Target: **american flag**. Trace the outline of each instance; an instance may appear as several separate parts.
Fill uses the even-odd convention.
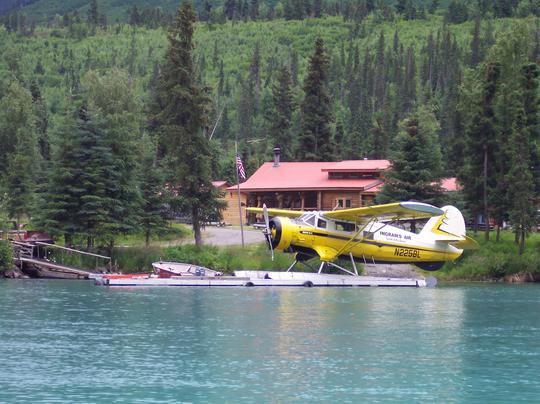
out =
[[[243,164],[241,159],[239,155],[237,153],[236,158],[236,165],[238,174],[241,180],[246,180],[246,176]]]

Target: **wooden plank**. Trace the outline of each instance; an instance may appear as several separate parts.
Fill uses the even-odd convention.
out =
[[[93,272],[87,271],[67,266],[54,263],[49,261],[37,259],[27,258],[20,257],[22,258],[14,258],[18,261],[32,264],[34,265],[61,271],[66,271],[76,273],[82,275],[87,275],[96,274]]]

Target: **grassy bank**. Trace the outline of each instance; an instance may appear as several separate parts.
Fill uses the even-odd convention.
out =
[[[291,254],[276,253],[273,262],[265,244],[247,246],[244,248],[237,246],[225,247],[185,245],[163,248],[154,247],[148,248],[119,248],[115,250],[113,259],[121,272],[151,272],[151,263],[159,260],[185,262],[196,264],[227,273],[231,273],[235,270],[245,269],[262,270],[280,269],[287,268],[293,260]]]
[[[540,275],[540,234],[536,233],[530,235],[526,242],[526,248],[523,255],[519,256],[517,252],[518,248],[514,241],[514,233],[507,231],[503,231],[499,242],[494,241],[495,236],[493,232],[491,241],[484,241],[483,234],[479,234],[475,237],[480,245],[479,250],[465,251],[461,258],[454,262],[448,262],[441,270],[429,274],[441,280],[456,281],[460,280],[489,281],[500,280],[515,274],[527,273]]]

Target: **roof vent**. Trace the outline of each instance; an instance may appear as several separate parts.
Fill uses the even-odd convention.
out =
[[[280,165],[280,153],[281,151],[279,147],[275,147],[273,150],[274,156],[274,162],[273,167],[279,167]]]

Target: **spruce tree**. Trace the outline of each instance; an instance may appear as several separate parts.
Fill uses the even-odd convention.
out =
[[[77,216],[80,206],[80,199],[81,191],[79,178],[81,167],[76,157],[79,140],[77,136],[77,111],[66,114],[63,118],[60,126],[52,144],[52,153],[51,166],[48,172],[47,190],[41,201],[37,219],[38,226],[54,235],[63,235],[67,247],[71,246],[75,235],[81,232],[81,228]]]
[[[36,172],[35,162],[37,157],[35,152],[33,152],[34,147],[23,139],[17,144],[15,151],[8,156],[8,165],[5,177],[5,188],[7,195],[7,211],[10,217],[16,219],[17,226],[21,224],[21,218],[25,215],[30,216],[33,206],[35,183],[34,173]]]
[[[281,154],[284,161],[291,160],[294,156],[291,128],[292,126],[292,117],[294,106],[294,101],[291,89],[291,78],[288,69],[284,66],[282,66],[272,88],[272,114],[266,117],[268,119],[270,128],[269,132],[274,146],[279,146],[281,149]]]
[[[441,174],[441,155],[436,138],[437,122],[432,112],[422,108],[418,113],[413,114],[403,122],[403,127],[395,141],[395,150],[391,157],[392,167],[385,174],[385,183],[381,192],[377,197],[377,202],[384,203],[413,200],[439,205],[443,198],[440,184]]]
[[[114,169],[112,153],[107,144],[106,129],[103,121],[99,115],[89,112],[84,105],[80,110],[76,126],[77,146],[75,150],[74,157],[79,164],[78,177],[79,184],[78,191],[79,205],[76,219],[81,235],[87,238],[87,248],[93,248],[97,237],[105,237],[109,239],[110,233],[107,229],[110,223],[111,215],[110,209],[116,202],[108,194],[108,189],[116,184],[117,174]]]
[[[168,34],[169,46],[166,53],[160,82],[157,91],[162,109],[156,116],[159,123],[160,140],[168,154],[172,179],[178,185],[185,207],[191,214],[196,245],[202,245],[201,226],[205,212],[215,203],[216,191],[211,182],[211,168],[210,161],[212,157],[208,140],[205,135],[205,129],[208,125],[206,107],[208,100],[203,90],[196,83],[192,59],[195,13],[191,2],[184,2],[179,8],[174,22]]]
[[[153,141],[148,135],[144,135],[141,141],[141,149],[140,182],[140,186],[142,200],[141,211],[138,217],[139,224],[143,231],[145,238],[145,244],[148,248],[151,235],[164,227],[166,223],[165,216],[166,209],[165,208],[164,192],[163,191],[165,187],[163,174],[157,163],[156,156],[157,158],[156,147]]]
[[[323,39],[317,38],[315,45],[315,49],[313,54],[310,59],[307,75],[304,82],[304,99],[301,106],[301,112],[302,126],[299,138],[300,144],[297,155],[298,159],[308,161],[327,161],[333,159],[333,151],[332,136],[329,124],[333,121],[329,94],[328,96],[327,83],[328,61],[325,53]]]
[[[90,0],[90,3],[88,11],[87,18],[88,23],[92,26],[93,31],[95,31],[96,26],[98,25],[99,19],[99,15],[98,11],[97,0]]]
[[[527,64],[521,69],[520,92],[522,103],[513,128],[510,145],[511,150],[510,161],[510,169],[508,173],[509,194],[511,195],[510,202],[509,216],[516,232],[516,240],[519,246],[519,255],[523,254],[525,245],[525,239],[535,223],[537,214],[536,210],[537,186],[539,180],[533,176],[538,172],[538,143],[539,138],[538,115],[539,110],[538,103],[538,92],[539,84],[538,80],[540,73],[537,64]]]
[[[471,54],[470,64],[473,68],[480,62],[481,58],[481,41],[480,37],[481,23],[481,19],[479,15],[475,19],[475,23],[473,33],[473,37],[471,41]]]
[[[490,211],[489,202],[492,197],[496,179],[494,172],[495,167],[493,163],[497,145],[495,128],[496,124],[493,105],[501,70],[500,63],[488,63],[484,69],[484,77],[482,81],[482,94],[472,121],[466,131],[465,152],[464,166],[459,175],[460,181],[463,185],[465,199],[475,217],[482,213],[485,221],[485,239],[489,240],[489,217]]]

